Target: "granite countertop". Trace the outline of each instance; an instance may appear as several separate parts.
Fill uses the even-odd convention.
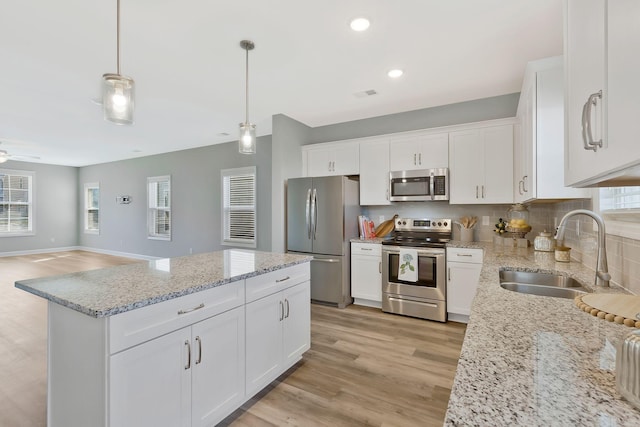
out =
[[[635,426],[640,425],[640,413],[619,395],[615,386],[615,350],[619,342],[634,329],[597,318],[579,310],[571,299],[535,296],[506,290],[499,286],[498,272],[502,268],[535,271],[555,271],[572,276],[593,289],[594,272],[577,262],[565,263],[555,262],[553,252],[536,252],[531,248],[516,248],[483,243],[451,242],[449,246],[479,248],[484,249],[484,261],[477,293],[473,303],[445,420],[445,426],[477,425],[504,426],[524,425],[529,426]],[[597,288],[596,292],[626,292],[620,288]]]
[[[222,251],[149,261],[114,267],[49,277],[17,281],[14,286],[26,291],[93,317],[106,317],[156,303],[302,263],[310,261],[313,257],[300,255],[264,252],[249,250],[232,249]]]

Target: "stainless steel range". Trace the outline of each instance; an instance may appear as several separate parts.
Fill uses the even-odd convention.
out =
[[[451,240],[452,234],[451,219],[424,219],[398,218],[395,223],[395,230],[390,239],[383,241],[382,254],[383,294],[382,311],[443,322],[447,320],[446,300],[445,245]],[[412,270],[413,277],[406,278],[402,265],[414,255],[417,259],[412,259],[411,264],[418,271]]]

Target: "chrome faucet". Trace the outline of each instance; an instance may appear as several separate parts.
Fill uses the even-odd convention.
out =
[[[575,215],[582,214],[589,216],[598,224],[598,248],[596,269],[595,286],[609,287],[609,284],[611,277],[608,272],[608,268],[606,250],[606,240],[605,225],[602,217],[592,211],[584,209],[579,209],[568,212],[561,220],[556,231],[555,239],[559,242],[563,241],[565,230],[565,224],[569,218]]]

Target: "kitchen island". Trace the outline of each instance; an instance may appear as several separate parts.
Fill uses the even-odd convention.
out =
[[[48,299],[48,426],[210,426],[220,421],[297,362],[310,345],[309,257],[244,250],[227,250],[217,252],[144,262],[111,268],[16,282],[16,287]]]
[[[483,248],[484,261],[477,293],[473,303],[445,420],[447,426],[477,425],[506,426],[522,425],[533,426],[553,425],[564,426],[640,426],[640,413],[619,395],[615,387],[615,350],[617,345],[632,328],[599,319],[578,309],[573,300],[524,294],[502,289],[499,284],[499,269],[557,272],[572,276],[593,290],[594,272],[577,262],[563,263],[555,261],[553,252],[536,252],[531,248],[516,248],[485,243],[450,242],[450,246]],[[620,287],[607,289],[599,288],[595,292],[621,292]]]

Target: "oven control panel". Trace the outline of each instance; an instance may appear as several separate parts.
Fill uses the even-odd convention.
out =
[[[452,221],[449,217],[445,219],[441,218],[436,219],[414,218],[398,218],[395,222],[395,231],[421,231],[444,232],[451,232],[452,228]]]

